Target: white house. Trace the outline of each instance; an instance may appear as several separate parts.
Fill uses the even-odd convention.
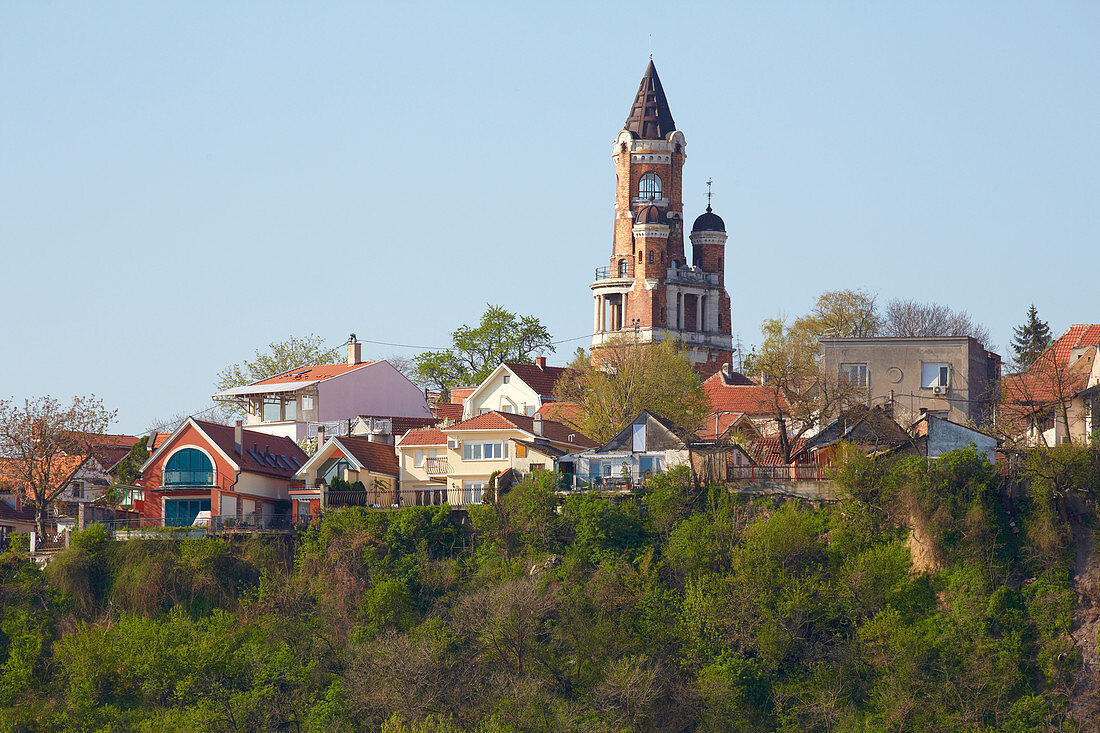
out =
[[[556,469],[568,477],[575,477],[575,483],[593,488],[630,488],[640,484],[651,475],[678,465],[690,465],[691,457],[685,437],[671,421],[643,410],[612,439],[600,447],[560,457],[556,462]]]
[[[566,371],[563,367],[546,366],[545,357],[537,357],[534,364],[503,362],[463,400],[463,419],[467,420],[478,415],[493,411],[533,416],[544,403],[553,401],[553,387]]]
[[[362,361],[361,346],[353,334],[348,343],[348,357],[346,363],[305,366],[244,386],[225,390],[214,395],[215,400],[236,399],[245,403],[247,429],[290,438],[295,441],[315,436],[318,425],[324,424],[329,435],[348,435],[354,421],[361,415],[396,418],[433,418],[422,391],[387,361]]]

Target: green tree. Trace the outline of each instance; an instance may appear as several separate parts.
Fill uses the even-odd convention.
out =
[[[115,482],[108,490],[107,495],[109,501],[113,504],[117,504],[122,498],[124,487],[132,487],[140,476],[140,469],[151,453],[147,448],[148,436],[143,436],[131,448],[127,456],[119,462],[116,469]]]
[[[824,371],[817,360],[817,340],[814,334],[806,329],[788,328],[784,319],[766,319],[761,329],[765,339],[753,362],[754,371],[762,378],[771,409],[775,417],[784,461],[790,464],[798,439],[817,427],[824,424],[846,404],[860,396],[858,387]]]
[[[862,290],[846,290],[826,291],[819,295],[814,307],[809,314],[797,318],[792,325],[792,330],[804,332],[812,341],[825,337],[869,337],[878,335],[883,326],[883,320],[877,309],[876,297]]]
[[[1047,323],[1039,319],[1036,306],[1032,303],[1028,310],[1026,323],[1014,329],[1014,338],[1012,344],[1017,368],[1022,370],[1034,362],[1039,355],[1050,345],[1051,339],[1049,327]]]
[[[503,361],[530,362],[535,354],[555,351],[549,332],[536,316],[514,314],[497,305],[489,304],[477,326],[462,325],[452,333],[453,347],[445,350],[427,351],[414,357],[416,380],[443,392],[457,385],[480,383]]]
[[[578,350],[566,373],[555,386],[555,399],[579,403],[582,409],[572,425],[599,443],[607,441],[643,409],[668,419],[688,432],[694,432],[709,412],[709,406],[700,378],[674,341],[664,341],[654,344],[639,344],[625,336],[611,341],[601,348],[598,361],[593,359],[582,349]]]

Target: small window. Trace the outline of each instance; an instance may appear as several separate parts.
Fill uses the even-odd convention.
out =
[[[922,388],[929,389],[936,387],[948,387],[950,383],[950,363],[922,363],[921,368],[921,384]]]
[[[650,250],[649,253],[648,262],[650,263],[654,263],[654,251]]]
[[[526,458],[527,456],[528,450],[527,446],[523,444],[517,443],[516,448],[516,458]]]
[[[506,384],[510,383],[510,375],[504,375],[503,378],[503,383]]]
[[[657,174],[653,172],[648,172],[642,176],[639,185],[639,198],[655,200],[662,198],[662,184],[661,180]]]
[[[424,463],[425,452],[421,449],[417,449],[414,454],[414,467],[422,467]]]
[[[73,498],[84,498],[84,486],[83,482],[78,481],[74,481],[71,485],[71,494]]]
[[[643,252],[639,250],[638,255],[638,262],[641,263],[643,262]]]
[[[867,364],[840,364],[839,377],[843,382],[855,387],[866,388],[869,384]]]
[[[618,262],[618,277],[623,278],[628,277],[628,262],[624,259],[620,259]]]
[[[314,409],[314,399],[312,395],[303,395],[301,398],[302,405],[301,406],[303,411],[308,411]]]

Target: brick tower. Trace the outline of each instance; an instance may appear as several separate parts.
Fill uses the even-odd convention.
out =
[[[595,311],[592,347],[595,358],[599,358],[599,348],[620,334],[643,343],[677,339],[699,371],[709,374],[732,360],[731,305],[724,284],[724,249],[726,238],[724,223],[708,206],[705,213],[697,218],[691,231],[692,257],[690,265],[684,253],[684,227],[682,193],[682,168],[687,155],[684,134],[677,130],[652,59],[646,70],[624,128],[616,138],[613,150],[617,180],[612,253],[608,267],[597,269],[592,289]]]

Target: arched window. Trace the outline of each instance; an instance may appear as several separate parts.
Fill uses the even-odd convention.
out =
[[[193,448],[186,448],[177,452],[170,457],[165,467],[163,486],[208,486],[213,485],[214,479],[213,467],[209,458],[202,452]]]
[[[628,277],[628,264],[626,259],[620,259],[618,263],[618,277],[623,278]]]
[[[654,261],[654,251],[650,250],[649,253],[649,263],[653,263]]]
[[[639,184],[639,197],[642,199],[660,199],[662,196],[662,184],[661,180],[657,174],[651,171],[643,175]]]

